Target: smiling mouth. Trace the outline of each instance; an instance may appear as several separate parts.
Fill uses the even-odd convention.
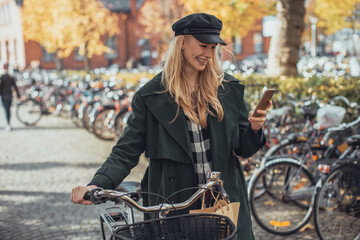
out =
[[[208,61],[200,58],[196,58],[198,62],[202,65],[206,65],[207,62]]]

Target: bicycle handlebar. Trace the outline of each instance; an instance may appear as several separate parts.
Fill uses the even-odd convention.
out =
[[[84,200],[91,200],[95,204],[105,203],[107,201],[111,200],[115,200],[123,202],[135,208],[140,211],[145,213],[156,212],[160,212],[160,216],[163,217],[167,215],[171,211],[184,209],[190,206],[198,199],[208,190],[212,190],[213,189],[221,195],[222,195],[223,199],[230,204],[229,197],[221,185],[223,184],[219,177],[221,175],[217,174],[218,175],[210,175],[215,178],[210,178],[207,183],[194,193],[190,198],[183,202],[179,203],[169,204],[171,203],[164,203],[153,206],[147,206],[147,207],[140,205],[130,197],[129,198],[129,193],[119,191],[111,190],[105,190],[101,188],[96,188],[92,189],[89,195],[90,199],[86,196],[89,192],[84,196]],[[216,173],[215,171],[210,174]]]
[[[351,122],[347,123],[343,123],[338,126],[334,127],[331,127],[327,129],[325,134],[324,135],[324,140],[328,140],[328,139],[331,135],[332,134],[337,132],[341,132],[348,129],[352,129],[356,128],[357,125],[360,124],[360,115],[357,119]]]

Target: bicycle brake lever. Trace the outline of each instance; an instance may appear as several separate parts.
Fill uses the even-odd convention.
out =
[[[91,200],[90,197],[90,192],[86,192],[83,197],[83,200],[87,200],[85,201]]]
[[[225,201],[229,202],[229,197],[225,190],[224,189],[221,185],[216,185],[215,187],[216,191],[217,191],[223,196],[224,200],[227,200]]]
[[[91,189],[90,193],[89,196],[90,194],[90,199],[93,204],[99,204],[104,203],[106,202],[108,198],[106,197],[98,197],[97,198],[96,193],[103,190],[103,188],[96,187],[96,188]]]

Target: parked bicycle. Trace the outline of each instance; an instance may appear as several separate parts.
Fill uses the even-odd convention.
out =
[[[360,117],[358,120],[348,124],[343,124],[337,127],[327,129],[324,135],[323,141],[329,144],[324,148],[320,158],[313,161],[306,158],[299,158],[303,155],[279,155],[271,156],[262,160],[262,164],[260,168],[256,169],[249,182],[248,186],[250,207],[255,220],[265,230],[274,234],[284,235],[288,235],[296,232],[308,223],[313,211],[313,198],[316,182],[321,176],[318,169],[318,165],[330,163],[339,158],[339,152],[341,148],[345,149],[341,153],[349,153],[346,149],[347,144],[344,144],[344,137],[351,136],[360,122]],[[341,155],[343,159],[345,155]]]
[[[34,86],[27,89],[26,93],[26,97],[22,98],[20,102],[17,105],[16,111],[16,115],[19,121],[23,124],[27,126],[32,126],[39,122],[42,116],[48,115],[55,111],[58,116],[69,116],[70,110],[70,103],[68,97],[72,95],[72,91],[70,88],[59,86],[61,87],[49,86]]]
[[[360,239],[360,135],[354,135],[347,139],[348,148],[336,161],[330,164],[324,164],[318,167],[324,175],[317,181],[314,199],[314,221],[316,232],[321,240],[349,240]]]

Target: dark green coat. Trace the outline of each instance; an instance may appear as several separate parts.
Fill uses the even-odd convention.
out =
[[[145,150],[145,156],[151,160],[142,181],[142,190],[156,193],[166,197],[179,190],[196,186],[196,179],[194,169],[194,162],[185,117],[181,109],[177,119],[173,122],[177,109],[176,103],[165,93],[161,93],[164,89],[160,82],[161,74],[158,74],[134,95],[132,106],[133,113],[128,121],[128,126],[114,147],[107,160],[97,172],[91,182],[105,188],[113,189],[122,182],[125,177],[129,174],[131,169],[138,164],[139,157]],[[247,119],[248,115],[244,100],[244,86],[240,84],[238,80],[226,73],[225,77],[224,88],[220,87],[218,91],[218,96],[224,111],[224,119],[220,122],[214,116],[208,116],[208,127],[210,135],[211,149],[211,158],[213,170],[221,172],[225,190],[230,197],[230,202],[240,202],[240,209],[238,223],[240,239],[248,240],[253,239],[252,227],[245,180],[243,170],[234,152],[244,157],[248,157],[254,154],[260,148],[251,141],[248,129],[249,123]],[[176,202],[185,200],[191,193],[184,192],[171,199]],[[161,200],[151,197],[147,200],[150,205],[157,204]]]

